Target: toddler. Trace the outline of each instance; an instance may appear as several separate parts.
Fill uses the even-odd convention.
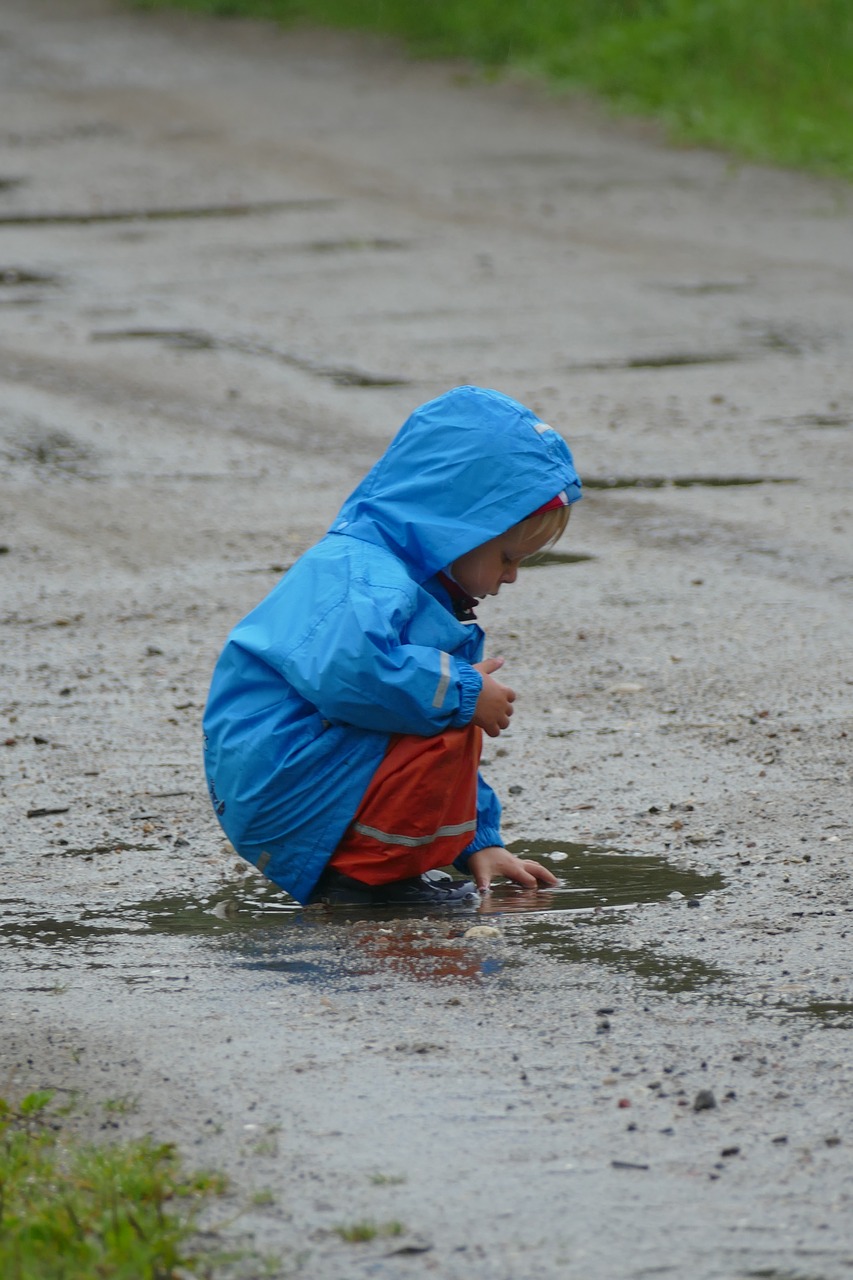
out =
[[[343,507],[325,537],[298,560],[272,592],[233,630],[215,668],[204,718],[206,774],[215,811],[232,845],[267,877],[302,903],[426,906],[469,905],[500,875],[527,887],[555,884],[555,877],[538,862],[516,858],[501,844],[499,800],[478,772],[483,733],[495,738],[508,727],[516,694],[496,677],[504,659],[483,656],[484,635],[473,614],[480,599],[515,581],[520,561],[559,538],[582,488],[565,441],[527,408],[498,392],[470,386],[454,389],[417,409]],[[469,879],[461,881],[440,871],[452,864]]]

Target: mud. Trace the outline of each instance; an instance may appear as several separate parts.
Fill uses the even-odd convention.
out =
[[[851,777],[853,231],[850,187],[668,147],[645,124],[613,124],[584,101],[558,101],[525,84],[482,85],[462,67],[407,62],[385,42],[127,11],[107,0],[7,0],[0,18],[0,529],[2,1093],[55,1087],[85,1132],[173,1139],[190,1163],[225,1170],[232,1190],[209,1220],[210,1240],[243,1253],[229,1271],[244,1276],[635,1280],[651,1276],[838,1280],[853,1275]],[[414,405],[463,381],[500,386],[566,432],[588,487],[565,541],[480,612],[518,698],[511,731],[486,744],[483,768],[505,800],[505,838],[553,866],[558,889],[534,894],[499,885],[474,912],[443,917],[301,910],[233,856],[206,805],[198,730],[210,669],[227,631],[316,537]]]

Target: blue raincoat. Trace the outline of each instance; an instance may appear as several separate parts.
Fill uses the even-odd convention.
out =
[[[230,634],[214,672],[204,720],[206,774],[215,811],[233,847],[298,900],[305,901],[351,822],[393,734],[431,735],[470,723],[483,679],[472,666],[482,658],[484,634],[478,624],[456,620],[449,595],[434,576],[467,551],[501,534],[563,490],[571,503],[580,497],[580,483],[564,440],[526,408],[497,391],[461,386],[424,405],[411,415],[381,458],[346,501],[326,536],[296,562],[277,586]],[[501,843],[499,800],[479,778],[477,834],[456,864],[461,867],[477,849]]]

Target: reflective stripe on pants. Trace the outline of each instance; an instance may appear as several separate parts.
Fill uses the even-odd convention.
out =
[[[483,731],[471,725],[429,737],[408,735],[392,737],[385,757],[370,782],[353,822],[329,862],[336,870],[374,886],[414,876],[450,864],[471,842],[476,831],[477,778]]]

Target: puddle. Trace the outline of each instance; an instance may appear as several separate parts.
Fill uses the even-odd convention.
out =
[[[377,388],[405,386],[409,385],[409,379],[388,375],[375,375],[361,372],[357,370],[328,368],[321,367],[312,371],[342,387],[373,387]]]
[[[753,282],[750,278],[740,277],[726,280],[700,280],[671,283],[661,283],[656,286],[662,290],[685,296],[702,296],[716,294],[726,294],[742,292],[753,288]]]
[[[286,252],[307,252],[319,255],[352,252],[365,252],[370,251],[383,252],[408,250],[413,246],[411,241],[382,238],[363,239],[353,238],[352,239],[311,241],[305,244],[286,247]]]
[[[749,321],[738,326],[744,336],[744,345],[713,350],[673,350],[628,356],[572,361],[563,366],[565,372],[653,370],[684,368],[736,363],[770,353],[798,357],[808,352],[820,351],[826,339],[818,334],[808,332],[796,325],[782,326],[760,322]],[[692,294],[736,292],[744,287],[741,282],[696,282],[682,286],[667,286],[671,291]]]
[[[532,568],[581,563],[593,560],[595,558],[592,554],[555,551],[543,551],[524,561],[524,568]]]
[[[824,413],[816,412],[799,415],[793,418],[771,418],[766,420],[770,423],[784,427],[807,428],[849,428],[853,423],[853,416],[847,413],[828,412]]]
[[[334,198],[279,200],[176,207],[148,207],[136,209],[82,212],[63,211],[39,213],[0,214],[0,225],[81,225],[143,221],[163,221],[220,218],[236,218],[285,212],[302,212],[334,208],[338,203]]]
[[[0,941],[17,947],[26,946],[38,949],[60,948],[61,955],[54,961],[40,965],[31,961],[27,964],[29,969],[40,968],[71,967],[72,962],[70,958],[66,962],[64,954],[66,948],[80,944],[114,939],[118,935],[140,932],[148,927],[144,918],[132,918],[125,912],[112,916],[105,910],[80,910],[75,917],[63,919],[40,916],[24,905],[23,909],[15,911],[11,903],[5,900],[2,904],[4,917],[0,925]]]
[[[635,948],[624,947],[601,937],[627,907],[643,903],[666,903],[674,893],[684,900],[698,902],[703,893],[724,887],[724,877],[681,870],[655,855],[624,853],[603,847],[540,841],[513,843],[509,848],[520,857],[533,856],[560,877],[560,885],[546,894],[507,886],[487,899],[486,912],[508,913],[505,926],[508,936],[565,964],[598,964],[638,978],[652,988],[672,994],[695,991],[710,994],[731,981],[730,973],[691,957],[667,955],[651,945]],[[538,909],[531,909],[530,898],[535,900]]]
[[[707,995],[719,994],[722,988],[731,986],[733,976],[730,972],[692,957],[664,953],[651,944],[636,948],[620,947],[601,940],[601,931],[608,918],[612,924],[612,917],[602,916],[598,927],[572,928],[554,921],[530,919],[519,925],[509,924],[508,935],[566,964],[598,964],[620,973],[636,977],[653,989],[670,994],[695,992]]]
[[[681,870],[659,856],[643,853],[625,853],[607,847],[565,842],[539,841],[515,841],[507,846],[518,857],[532,857],[549,867],[561,882],[556,889],[546,891],[527,891],[507,885],[492,893],[481,908],[487,912],[576,912],[580,910],[591,912],[643,903],[665,902],[673,892],[688,900],[697,900],[706,892],[724,887],[725,881],[719,874],[703,875],[695,871]]]
[[[792,1014],[803,1014],[819,1020],[825,1027],[842,1027],[846,1029],[853,1029],[853,1002],[828,1002],[816,1001],[802,1006],[788,1006],[788,1012]]]
[[[845,1001],[818,1001],[802,1003],[786,1003],[775,1005],[769,1005],[764,1009],[758,1011],[752,1016],[777,1017],[781,1016],[794,1017],[804,1017],[816,1022],[826,1029],[836,1029],[853,1030],[853,1002]]]
[[[713,365],[739,362],[744,358],[743,353],[738,351],[723,350],[714,352],[674,352],[631,357],[573,362],[563,367],[565,371],[571,373],[578,372],[659,369]]]
[[[3,902],[3,918],[0,922],[0,941],[18,945],[24,943],[41,948],[68,947],[81,943],[111,942],[117,935],[147,933],[193,936],[215,935],[232,930],[268,928],[277,923],[282,915],[292,919],[301,914],[300,907],[271,884],[253,878],[251,884],[243,883],[211,894],[210,898],[199,899],[186,896],[158,896],[132,903],[118,902],[112,910],[105,906],[92,908],[79,905],[74,915],[64,918],[41,916],[26,901],[8,900]],[[57,851],[68,855],[89,857],[119,848],[117,844],[85,850],[72,849]]]
[[[196,351],[213,350],[228,343],[221,342],[207,331],[191,329],[128,328],[124,329],[95,331],[90,336],[92,341],[98,342],[117,341],[158,341],[171,348]]]
[[[9,917],[0,924],[0,939],[28,939],[48,946],[143,929],[153,933],[192,936],[251,933],[271,929],[281,938],[283,926],[299,925],[300,930],[343,924],[349,921],[388,922],[401,917],[398,911],[388,908],[327,910],[305,909],[269,882],[253,875],[200,899],[188,896],[158,896],[132,903],[117,903],[112,915],[107,909],[82,907],[73,918],[64,920],[39,917],[23,902],[16,921],[15,900],[6,900]],[[665,902],[674,892],[688,900],[697,900],[704,893],[725,886],[722,876],[680,870],[656,855],[623,853],[607,848],[570,843],[517,841],[508,847],[519,856],[533,856],[552,869],[561,883],[548,891],[524,890],[507,883],[497,884],[476,912],[434,917],[466,928],[476,916],[510,916],[587,917],[641,903]],[[88,849],[67,848],[55,851],[58,856],[93,856],[117,849],[119,844],[105,844]],[[408,915],[401,918],[416,925],[424,917]]]
[[[82,948],[88,967],[115,966],[122,980],[135,985],[166,982],[162,969],[141,972],[132,938],[154,934],[198,938],[230,953],[232,964],[284,975],[288,980],[318,982],[331,989],[353,986],[389,970],[422,980],[479,980],[516,964],[531,946],[568,963],[599,963],[631,973],[665,990],[694,990],[726,977],[694,960],[660,956],[650,948],[638,951],[611,945],[592,924],[615,923],[629,904],[663,902],[674,892],[689,898],[722,886],[723,878],[679,870],[657,857],[569,843],[516,842],[512,851],[538,857],[561,878],[557,889],[527,892],[508,884],[498,884],[477,911],[423,915],[384,909],[305,910],[268,882],[252,875],[204,897],[156,896],[136,902],[117,903],[112,910],[78,905],[74,915],[64,919],[38,916],[26,902],[6,902],[0,940],[16,949],[27,948],[26,970],[73,968],[75,948]],[[479,947],[463,936],[472,925],[491,920],[498,922],[503,937]],[[123,935],[124,954],[116,953],[116,940]],[[91,852],[68,849],[68,854],[91,856]],[[505,940],[519,944],[508,950]]]
[[[566,964],[598,964],[638,978],[651,987],[672,994],[695,991],[708,994],[731,981],[730,973],[691,957],[666,955],[651,945],[635,948],[624,947],[602,938],[602,931],[616,923],[623,909],[640,904],[667,903],[674,894],[677,901],[698,902],[704,893],[725,887],[723,876],[681,870],[658,856],[642,853],[624,853],[605,847],[545,841],[517,841],[508,846],[519,857],[533,857],[551,869],[561,882],[555,889],[544,892],[503,885],[485,899],[480,914],[505,915],[504,928],[508,937]]]
[[[51,129],[32,129],[25,131],[13,130],[0,132],[0,144],[15,148],[20,147],[28,149],[38,146],[77,141],[96,140],[126,136],[126,130],[112,122],[93,121],[85,123],[70,124]]]
[[[151,327],[93,331],[89,337],[96,342],[121,341],[159,341],[172,348],[188,351],[228,350],[253,357],[269,359],[331,381],[337,386],[382,388],[409,385],[409,380],[395,375],[378,375],[354,368],[325,365],[290,352],[283,351],[257,343],[234,339],[219,338],[205,330],[152,328]]]
[[[552,869],[560,881],[554,890],[524,890],[507,883],[498,884],[475,911],[426,916],[387,909],[304,909],[264,879],[250,875],[199,898],[183,895],[157,895],[137,901],[90,907],[80,902],[63,918],[41,914],[24,898],[3,901],[0,940],[8,949],[8,970],[46,974],[79,968],[108,969],[128,987],[162,991],[178,981],[165,943],[151,961],[150,936],[197,939],[215,962],[276,975],[287,981],[314,983],[331,994],[368,988],[390,972],[421,981],[480,981],[510,972],[537,953],[566,965],[595,965],[640,981],[649,991],[675,995],[694,993],[703,999],[745,1005],[749,1017],[804,1019],[830,1029],[853,1029],[853,1003],[848,1001],[792,1000],[756,1009],[748,994],[736,992],[737,974],[691,956],[672,954],[656,941],[633,946],[623,944],[618,929],[628,908],[646,903],[670,912],[673,894],[679,909],[726,884],[722,876],[677,868],[659,856],[567,842],[517,841],[509,847],[520,856],[533,856]],[[204,952],[195,952],[193,960],[181,953],[179,981],[193,982],[186,969],[204,967]],[[481,941],[464,937],[472,926],[492,923],[500,932]],[[62,996],[65,986],[26,988]],[[91,856],[95,851],[68,849],[63,853]]]
[[[213,892],[206,899],[172,894],[92,909],[77,903],[75,914],[62,919],[39,914],[27,899],[6,899],[2,904],[0,944],[8,948],[7,972],[58,974],[74,969],[107,970],[128,987],[159,991],[173,990],[168,984],[189,983],[205,962],[203,953],[182,954],[176,969],[165,942],[151,961],[150,936],[197,939],[215,962],[317,985],[330,994],[368,989],[389,972],[432,983],[497,979],[537,953],[566,965],[595,965],[640,981],[649,991],[672,995],[693,993],[705,1000],[745,1005],[749,1018],[804,1019],[831,1029],[853,1029],[853,1003],[846,1001],[781,1002],[759,1009],[735,990],[736,974],[693,957],[666,952],[661,944],[623,945],[614,933],[630,905],[658,903],[667,912],[669,894],[680,893],[688,901],[724,885],[723,877],[680,870],[658,857],[567,843],[515,842],[513,852],[537,857],[560,876],[560,886],[550,891],[525,891],[508,884],[497,885],[477,911],[422,916],[375,909],[305,910],[271,884],[254,875]],[[500,934],[480,941],[464,937],[472,926],[493,922]],[[60,996],[66,990],[59,977],[54,985],[25,988]]]
[[[135,843],[122,840],[111,841],[89,846],[74,846],[68,845],[44,850],[42,856],[47,857],[71,857],[80,858],[84,861],[91,861],[98,857],[105,855],[116,855],[126,851],[158,853],[162,851],[159,846],[145,843]],[[63,812],[67,810],[56,810],[56,812]]]
[[[55,275],[16,267],[0,267],[0,288],[16,288],[24,286],[54,286],[60,283],[59,277]]]
[[[641,476],[584,478],[584,487],[591,490],[638,489],[684,488],[699,487],[727,487],[754,486],[764,484],[782,485],[795,483],[794,479],[785,477],[742,475],[714,476],[689,475],[672,477],[656,476]]]

